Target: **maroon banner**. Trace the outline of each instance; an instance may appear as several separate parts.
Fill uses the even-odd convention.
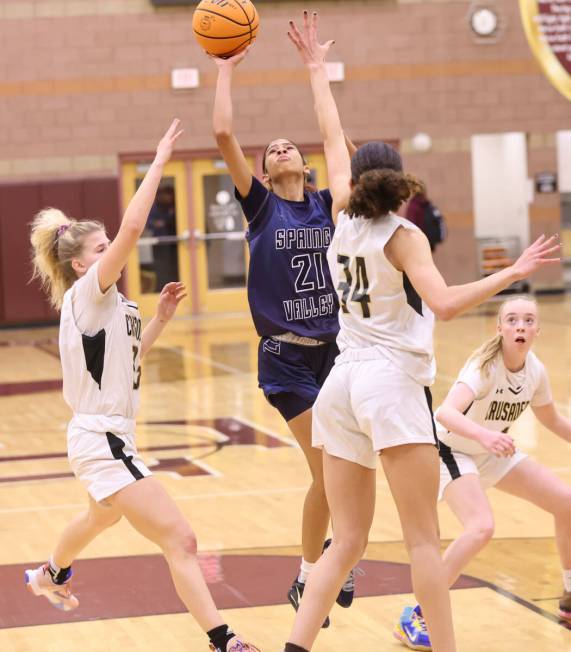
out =
[[[546,75],[559,92],[571,100],[571,0],[520,0],[520,7],[523,25],[531,49]]]

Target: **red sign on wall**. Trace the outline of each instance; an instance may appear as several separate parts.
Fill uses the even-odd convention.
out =
[[[534,55],[552,84],[566,97],[571,101],[571,0],[520,0],[520,7],[524,29],[529,43]]]

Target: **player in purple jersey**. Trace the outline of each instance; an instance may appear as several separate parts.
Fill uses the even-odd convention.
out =
[[[302,558],[300,571],[287,596],[297,611],[308,574],[322,552],[329,522],[329,510],[324,490],[321,451],[311,447],[312,406],[332,366],[338,351],[335,341],[338,330],[338,301],[326,261],[326,252],[333,236],[334,224],[331,215],[331,193],[327,190],[316,192],[308,183],[310,170],[303,156],[295,144],[283,137],[271,141],[264,152],[262,181],[254,177],[234,133],[231,88],[234,69],[246,55],[246,51],[227,59],[212,58],[219,68],[213,115],[213,129],[219,149],[227,165],[248,223],[247,239],[250,247],[250,259],[248,279],[248,298],[253,320],[260,339],[258,358],[258,381],[266,397],[286,421],[305,455],[313,479],[304,502],[302,526]],[[351,606],[354,590],[354,578],[351,572],[338,597],[338,603],[345,607]]]

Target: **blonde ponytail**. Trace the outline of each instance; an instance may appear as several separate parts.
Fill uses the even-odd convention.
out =
[[[83,247],[85,236],[95,231],[105,230],[104,225],[96,221],[78,221],[67,217],[60,209],[48,208],[39,212],[34,219],[31,226],[31,235],[33,274],[32,279],[39,278],[44,291],[48,294],[51,304],[57,309],[61,308],[64,294],[73,284],[77,278],[71,264],[72,259],[80,255]]]
[[[481,373],[485,376],[489,375],[490,367],[493,362],[502,349],[502,335],[498,333],[496,336],[487,340],[471,354],[469,360],[475,360]]]
[[[475,360],[481,373],[486,376],[488,375],[492,364],[496,358],[501,352],[503,339],[501,334],[497,333],[494,337],[487,340],[471,354],[469,361]],[[511,296],[502,302],[498,311],[497,323],[500,325],[503,311],[506,306],[513,301],[522,300],[531,302],[535,304],[537,303],[533,296],[525,294]]]

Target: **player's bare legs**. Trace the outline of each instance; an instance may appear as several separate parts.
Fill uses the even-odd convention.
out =
[[[443,555],[443,559],[449,587],[456,581],[469,561],[486,545],[493,535],[494,529],[494,519],[491,507],[485,491],[482,486],[479,476],[475,474],[468,474],[456,479],[449,484],[444,491],[444,498],[453,512],[459,520],[463,528],[462,534],[449,545]]]
[[[437,507],[437,500],[439,484],[439,459],[436,447],[428,444],[410,444],[383,449],[381,461],[399,513],[404,539],[410,558],[413,589],[420,604],[427,623],[434,652],[452,652],[456,651],[447,578],[440,552],[440,546]]]
[[[106,529],[118,522],[121,518],[121,511],[105,502],[97,504],[90,495],[88,509],[74,517],[64,529],[52,554],[52,560],[61,568],[69,567],[85,547],[98,535]]]
[[[88,509],[74,517],[64,530],[59,539],[49,561],[38,568],[25,570],[25,579],[28,590],[36,596],[44,596],[55,607],[64,611],[70,611],[79,607],[79,600],[71,591],[72,564],[81,551],[100,533],[120,520],[121,514],[117,508],[96,503],[90,496]]]
[[[311,444],[312,428],[312,410],[307,410],[289,421],[288,425],[301,448],[307,461],[312,477],[312,482],[308,490],[304,503],[302,522],[302,550],[303,558],[309,562],[316,562],[322,554],[323,545],[329,522],[330,514],[324,486],[322,453],[320,449],[313,448]]]
[[[341,587],[350,571],[360,560],[365,548],[374,513],[375,499],[375,483],[376,471],[330,455],[324,451],[323,456],[325,486],[333,523],[333,542],[316,563],[307,582],[304,595],[288,641],[310,651],[324,620],[335,601]]]
[[[527,457],[511,470],[495,487],[500,490],[525,500],[554,515],[555,525],[556,541],[563,568],[571,570],[571,487],[564,482],[549,469]]]
[[[136,530],[161,548],[168,563],[177,592],[182,601],[204,631],[210,631],[224,622],[216,607],[203,577],[197,558],[197,544],[195,535],[176,504],[163,487],[154,477],[146,477],[124,488],[112,497],[112,502],[122,513]]]

